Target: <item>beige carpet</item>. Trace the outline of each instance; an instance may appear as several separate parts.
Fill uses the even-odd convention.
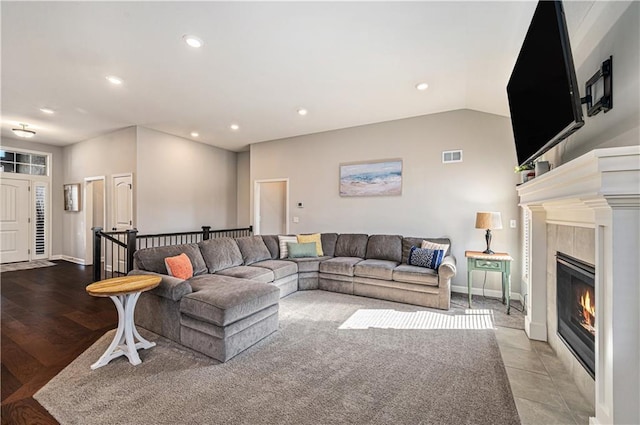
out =
[[[37,393],[34,397],[62,424],[314,424],[520,424],[495,336],[491,326],[491,311],[475,309],[471,319],[462,310],[448,313],[389,302],[319,291],[296,292],[280,302],[280,330],[224,365],[148,332],[142,333],[159,344],[141,353],[143,364],[133,367],[123,357],[94,372],[89,367],[103,352],[113,335],[110,331]]]
[[[56,264],[52,262],[45,260],[36,260],[32,261],[2,264],[0,266],[0,273],[15,271],[25,270],[38,268],[45,267],[55,266]]]

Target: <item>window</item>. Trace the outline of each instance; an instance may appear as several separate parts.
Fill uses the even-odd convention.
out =
[[[0,172],[11,173],[26,174],[40,176],[48,176],[48,170],[47,157],[48,156],[15,151],[0,150]]]

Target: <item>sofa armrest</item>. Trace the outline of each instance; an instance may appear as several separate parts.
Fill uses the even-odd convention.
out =
[[[455,276],[457,271],[456,266],[456,259],[451,255],[444,257],[443,261],[438,268],[438,274],[441,279],[449,280]]]
[[[158,276],[162,278],[160,284],[155,288],[149,291],[149,293],[174,301],[179,301],[183,296],[192,292],[192,288],[188,281],[177,278],[171,276],[143,270],[135,269],[128,273],[128,275],[147,275]]]

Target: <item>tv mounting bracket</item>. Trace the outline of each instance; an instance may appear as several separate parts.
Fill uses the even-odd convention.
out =
[[[612,55],[608,59],[603,62],[601,67],[585,84],[586,96],[580,99],[582,104],[587,104],[587,116],[591,117],[599,113],[600,111],[607,112],[613,107],[612,97]],[[593,94],[593,86],[602,78],[603,80],[603,88],[604,92],[601,98],[594,103]]]

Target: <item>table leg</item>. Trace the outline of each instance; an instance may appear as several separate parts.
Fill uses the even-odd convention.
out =
[[[470,265],[468,265],[468,298],[469,308],[472,308],[472,271]]]
[[[506,288],[506,295],[507,311],[507,315],[510,315],[510,292],[511,284],[510,269],[510,265],[507,261],[506,268],[506,280],[505,284]]]
[[[505,290],[506,286],[505,279],[505,272],[503,272],[501,273],[502,281],[502,304],[505,304]]]
[[[134,318],[134,312],[136,303],[141,293],[137,293],[117,296],[111,296],[118,312],[118,327],[113,340],[103,355],[95,363],[91,365],[91,369],[94,370],[107,364],[113,359],[123,355],[127,357],[129,361],[132,365],[137,365],[141,363],[137,350],[140,348],[146,349],[155,346],[155,343],[148,341],[142,337],[140,335],[135,327]],[[135,342],[136,337],[140,342]]]

